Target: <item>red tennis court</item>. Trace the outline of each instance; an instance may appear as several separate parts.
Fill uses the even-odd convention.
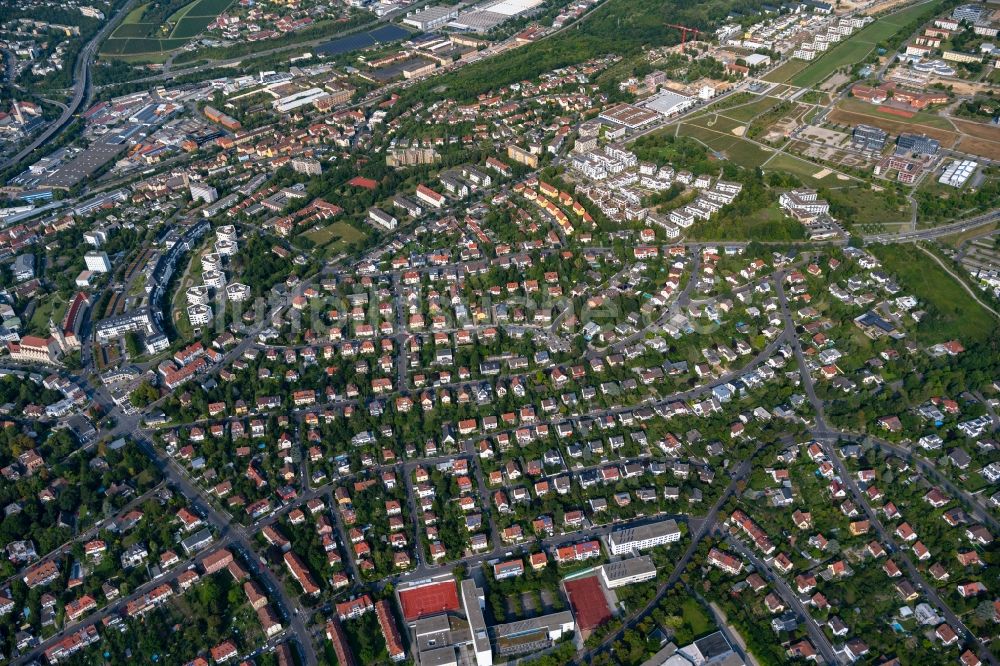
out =
[[[899,116],[905,118],[912,118],[916,113],[907,110],[883,105],[884,106],[879,106],[878,110],[882,112],[890,114]]]
[[[590,576],[585,578],[565,582],[565,586],[576,621],[582,633],[588,633],[605,622],[611,619],[611,612],[597,576]]]
[[[449,580],[436,583],[432,583],[399,591],[398,594],[404,618],[408,622],[426,616],[449,611],[457,611],[460,607],[455,580]]]

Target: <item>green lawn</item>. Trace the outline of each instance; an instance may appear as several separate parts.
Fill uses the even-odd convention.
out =
[[[874,49],[874,43],[860,40],[860,34],[840,43],[809,64],[809,66],[791,78],[790,83],[802,87],[812,87],[823,81],[836,70],[846,65],[855,63],[865,58]]]
[[[689,598],[684,601],[682,608],[682,616],[685,622],[691,629],[695,637],[699,637],[711,630],[714,629],[714,624],[698,602],[694,598]]]
[[[808,66],[807,62],[800,60],[790,60],[763,77],[765,81],[777,83],[785,83]]]
[[[923,12],[928,11],[931,7],[935,7],[941,4],[941,0],[934,0],[933,2],[916,4],[906,9],[884,18],[880,23],[887,25],[893,25],[897,27],[901,27],[920,16]],[[890,32],[884,36],[888,36],[894,34],[894,32]]]
[[[839,43],[787,80],[794,85],[802,87],[812,87],[823,81],[838,68],[858,62],[866,57],[878,44],[893,36],[908,23],[930,9],[940,4],[942,0],[933,0],[933,2],[915,5],[895,14],[876,20],[844,41]],[[782,79],[770,79],[778,81]]]
[[[26,326],[31,332],[39,334],[47,335],[49,330],[48,323],[50,319],[58,324],[63,318],[67,304],[65,300],[57,293],[53,293],[39,297],[39,302]]]
[[[883,263],[886,272],[897,277],[904,292],[912,294],[920,301],[920,305],[928,313],[917,326],[915,336],[920,344],[933,344],[953,339],[957,339],[967,345],[976,341],[986,340],[995,335],[997,323],[992,315],[975,302],[956,280],[949,275],[919,248],[911,244],[877,245],[871,250]]]
[[[123,20],[122,25],[140,23],[148,5],[148,3],[138,6],[129,12]]]
[[[690,124],[714,130],[716,132],[727,133],[731,136],[737,136],[731,132],[744,124],[721,114],[710,113],[693,121]]]
[[[862,183],[855,186],[841,187],[834,186],[827,194],[832,204],[839,204],[852,207],[856,212],[850,219],[844,221],[848,227],[852,225],[882,224],[887,223],[910,222],[911,212],[909,204],[905,203],[899,207],[891,205],[884,193],[875,191]]]
[[[816,178],[814,175],[822,171],[824,167],[786,153],[782,153],[775,156],[763,167],[765,171],[778,171],[793,174],[798,177],[809,187],[817,187],[824,186],[831,187],[840,184],[848,184],[853,181],[838,179],[837,174],[831,172],[822,178]]]
[[[732,143],[725,148],[724,152],[729,159],[747,168],[752,169],[758,167],[771,156],[772,153],[746,140],[734,137]]]
[[[728,117],[745,124],[757,116],[780,102],[777,98],[766,96],[747,104],[722,112]]]
[[[728,159],[741,166],[752,168],[759,166],[770,156],[769,152],[750,142],[740,138],[729,132],[717,132],[714,127],[705,127],[689,124],[681,124],[678,134],[682,136],[690,136],[699,140],[706,144],[710,149],[722,154]]]
[[[345,246],[358,241],[366,237],[365,233],[346,222],[340,221],[317,230],[306,231],[302,235],[320,247],[325,247],[331,245],[337,246],[334,249]]]

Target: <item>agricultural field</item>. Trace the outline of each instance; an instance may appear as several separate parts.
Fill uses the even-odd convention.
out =
[[[910,118],[904,118],[882,111],[878,107],[850,98],[844,100],[828,114],[827,119],[838,126],[852,127],[858,124],[868,124],[882,129],[893,135],[897,135],[903,132],[915,132],[925,134],[940,141],[944,148],[955,149],[992,160],[1000,159],[1000,141],[995,128],[981,123],[951,119],[925,112],[918,112]]]
[[[890,114],[880,114],[874,106],[865,105],[869,108],[856,111],[837,108],[831,110],[827,117],[830,122],[845,127],[852,127],[859,124],[868,124],[880,128],[893,135],[897,135],[903,132],[919,132],[941,141],[943,147],[953,148],[958,138],[958,134],[953,131],[921,124],[911,119],[907,120]]]
[[[850,97],[843,99],[836,107],[847,112],[864,114],[894,122],[901,122],[905,124],[914,126],[917,130],[924,131],[931,129],[950,131],[955,129],[954,124],[947,118],[932,112],[918,111],[909,117],[904,117],[892,110],[868,103],[856,98]]]
[[[162,19],[163,13],[174,5],[169,4],[147,3],[130,12],[101,48],[101,54],[107,56],[128,56],[164,54],[182,47],[199,34],[220,14],[231,4],[232,0],[195,0],[178,8]]]

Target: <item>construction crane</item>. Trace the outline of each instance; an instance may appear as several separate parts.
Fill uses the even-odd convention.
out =
[[[682,46],[686,43],[686,39],[689,32],[695,35],[701,34],[699,29],[693,28],[681,25],[673,24],[666,24],[666,27],[674,28],[679,30],[682,35],[682,40],[681,44]]]

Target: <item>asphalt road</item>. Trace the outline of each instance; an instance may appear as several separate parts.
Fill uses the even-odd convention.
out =
[[[73,96],[58,119],[50,125],[30,143],[17,153],[0,164],[0,169],[6,169],[17,164],[39,147],[45,144],[65,128],[74,116],[89,99],[91,92],[90,77],[94,58],[100,45],[103,41],[131,9],[137,4],[138,0],[130,0],[121,7],[80,51],[74,64]]]
[[[777,593],[789,608],[795,610],[800,619],[804,624],[811,641],[820,653],[827,664],[837,664],[841,661],[824,633],[795,592],[780,574],[774,571],[770,564],[758,557],[754,551],[738,538],[730,537],[727,541],[742,557],[751,562],[761,575],[771,583]]]
[[[595,656],[611,649],[612,645],[623,637],[625,632],[631,629],[656,608],[666,593],[675,586],[696,552],[702,539],[715,529],[719,511],[722,507],[735,493],[740,482],[748,478],[755,455],[765,448],[765,445],[759,445],[754,454],[742,462],[733,475],[729,485],[697,527],[690,533],[691,541],[688,547],[678,561],[668,579],[659,586],[655,595],[646,606],[629,615],[618,630],[608,635],[599,645],[585,651],[574,660],[573,664],[582,664],[591,662]]]
[[[826,455],[834,466],[839,479],[848,489],[855,503],[862,508],[881,542],[893,548],[895,558],[903,564],[909,578],[917,588],[939,611],[964,642],[968,643],[984,663],[997,664],[996,659],[937,593],[936,589],[928,583],[913,563],[907,552],[899,548],[893,537],[886,529],[842,461],[834,444],[840,440],[841,433],[828,427],[825,417],[823,403],[816,394],[813,380],[805,362],[798,336],[794,336],[793,345],[804,387],[816,414],[815,425],[810,432],[822,445]],[[794,324],[781,278],[778,279],[778,296],[786,328],[794,330]]]

